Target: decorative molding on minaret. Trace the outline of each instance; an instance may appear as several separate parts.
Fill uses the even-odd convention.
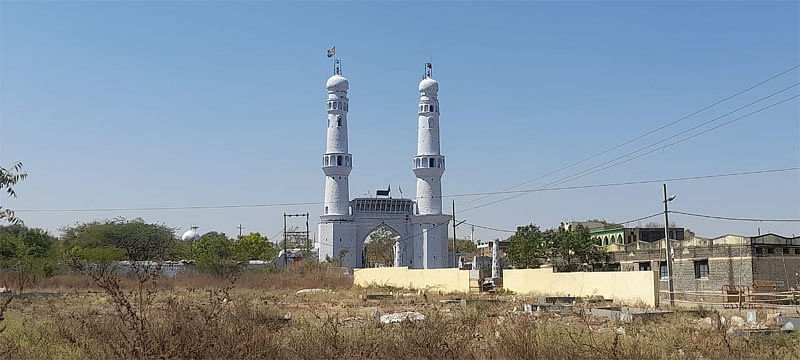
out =
[[[327,81],[326,86],[328,93],[326,104],[327,112],[327,135],[326,150],[323,156],[322,168],[326,176],[323,215],[349,215],[349,175],[352,169],[352,156],[348,151],[347,115],[349,108],[349,101],[347,94],[349,83],[347,79],[341,75],[341,69],[339,60],[335,60],[334,74]]]
[[[419,215],[435,215],[442,214],[441,178],[445,170],[445,157],[440,154],[439,119],[440,110],[438,100],[438,82],[432,78],[432,63],[426,63],[425,74],[419,85],[420,98],[418,108],[418,133],[417,154],[413,159],[413,170],[417,178],[417,206]]]

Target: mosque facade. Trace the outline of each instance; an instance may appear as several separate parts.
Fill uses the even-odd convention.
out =
[[[341,262],[342,266],[357,268],[365,266],[364,243],[369,234],[381,227],[388,228],[394,234],[394,265],[412,268],[441,268],[449,266],[447,244],[450,215],[442,214],[442,196],[441,179],[445,170],[445,159],[440,150],[438,83],[432,76],[432,64],[426,64],[425,74],[419,85],[417,153],[412,159],[412,170],[417,179],[415,199],[383,197],[349,199],[349,177],[353,167],[354,159],[348,148],[349,81],[343,76],[337,62],[334,67],[334,73],[326,82],[327,136],[326,149],[322,159],[322,169],[325,175],[323,212],[320,218],[316,248],[320,261],[333,260]]]

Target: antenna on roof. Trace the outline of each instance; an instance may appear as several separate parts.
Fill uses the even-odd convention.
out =
[[[427,62],[426,65],[425,74],[425,78],[431,78],[432,76],[432,64],[431,62]]]
[[[334,74],[339,75],[341,75],[341,64],[340,60],[336,59],[334,62]]]

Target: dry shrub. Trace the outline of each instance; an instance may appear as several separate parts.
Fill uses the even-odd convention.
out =
[[[285,324],[274,309],[220,298],[220,293],[209,292],[207,300],[199,303],[173,295],[165,305],[150,310],[143,328],[134,331],[116,314],[73,313],[69,314],[55,313],[53,325],[56,330],[53,335],[80,348],[84,358],[99,359],[165,358],[169,359],[278,358],[278,344],[276,334]]]
[[[341,268],[311,261],[304,261],[285,269],[260,269],[244,271],[237,275],[238,279],[237,287],[246,289],[273,290],[312,288],[343,289],[351,288],[353,284],[352,277]],[[159,276],[155,288],[159,290],[192,289],[210,289],[226,287],[230,277],[207,273],[191,271],[185,273],[181,273],[172,277]],[[102,290],[88,274],[66,271],[55,276],[40,280],[32,291],[63,292],[86,290],[97,291]],[[128,289],[137,288],[138,280],[134,274],[117,276],[121,288]],[[7,273],[0,273],[0,284],[12,284],[12,280]]]
[[[460,359],[482,357],[475,350],[474,336],[475,330],[474,323],[455,320],[435,312],[428,314],[424,321],[407,322],[383,325],[369,319],[350,326],[334,316],[326,316],[311,320],[303,321],[286,328],[282,333],[286,341],[284,353],[287,358],[314,359],[361,358],[422,359]]]

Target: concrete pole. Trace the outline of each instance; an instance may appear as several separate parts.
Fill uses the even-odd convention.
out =
[[[495,279],[500,277],[500,270],[499,247],[499,239],[495,239],[492,243],[492,278]]]
[[[674,292],[673,275],[673,271],[671,244],[669,234],[668,206],[668,202],[671,200],[667,198],[667,191],[666,184],[663,184],[664,207],[665,227],[664,225],[665,233],[665,244],[667,275],[670,304],[672,306],[674,306]]]

